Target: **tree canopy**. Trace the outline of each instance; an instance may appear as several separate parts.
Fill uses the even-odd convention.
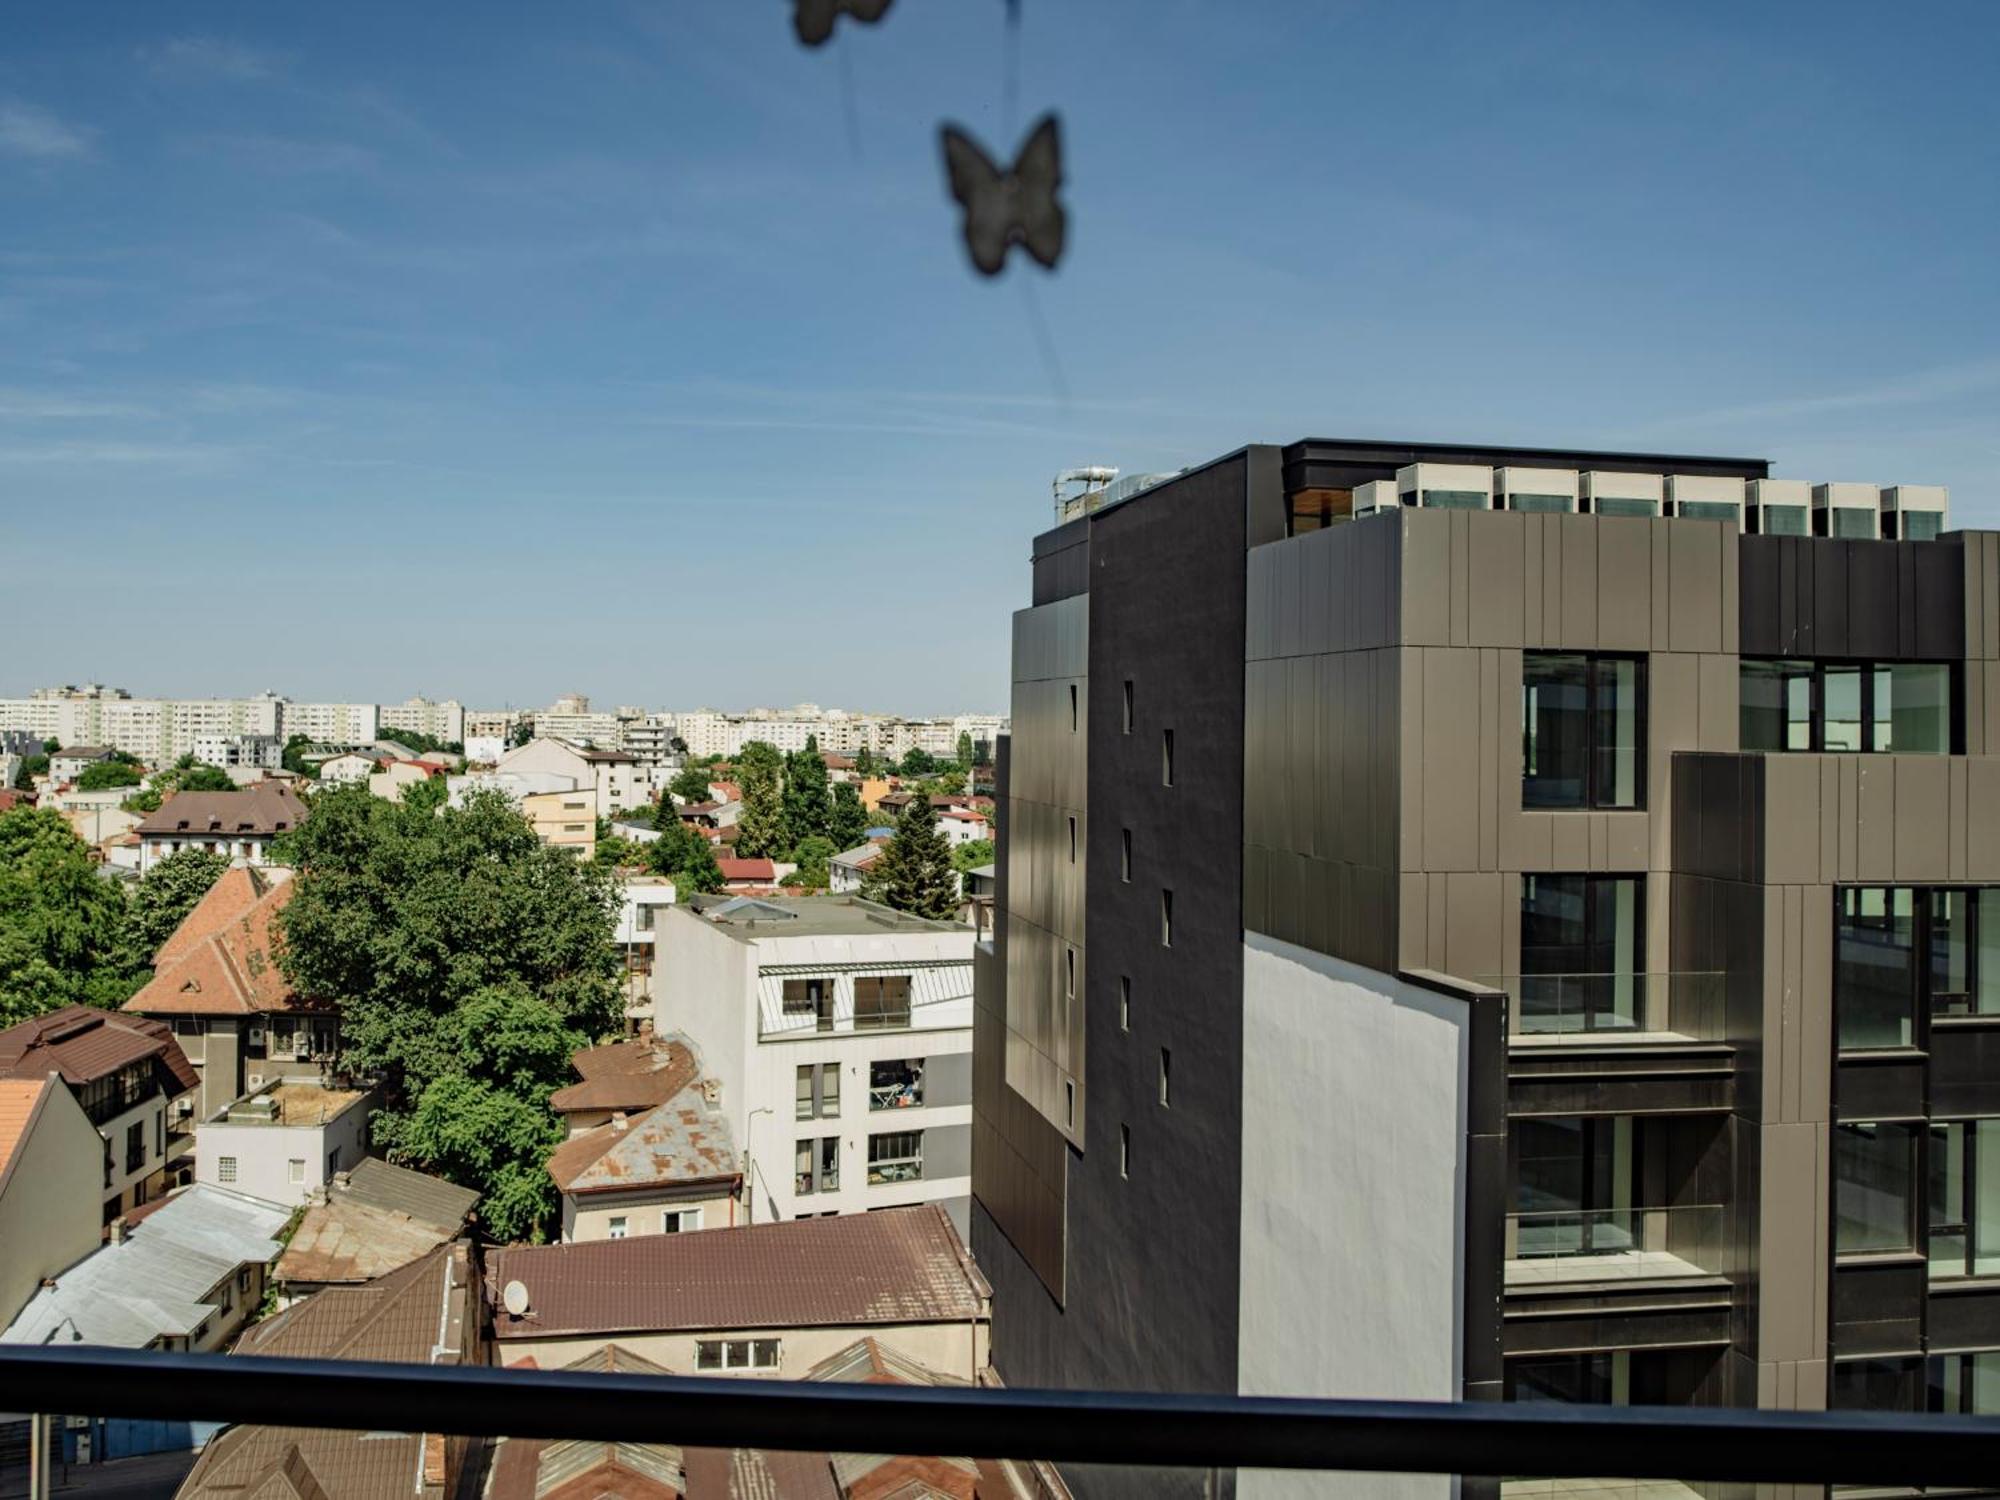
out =
[[[667,791],[673,797],[684,803],[695,803],[708,801],[710,795],[711,773],[707,765],[690,763],[682,768],[668,783]]]
[[[150,783],[122,804],[129,810],[148,814],[158,810],[166,798],[178,792],[222,792],[236,790],[236,784],[221,768],[195,761],[191,755],[184,755],[169,768],[153,776]]]
[[[995,846],[991,839],[968,840],[956,846],[950,851],[953,868],[962,873],[993,863],[995,856]]]
[[[105,759],[89,764],[76,778],[75,786],[78,791],[91,791],[141,785],[143,778],[139,768],[123,760]]]
[[[9,1025],[64,1005],[78,1002],[109,1008],[120,1004],[134,992],[146,971],[132,967],[124,892],[99,874],[86,846],[59,814],[47,809],[19,808],[0,814],[0,1025]]]
[[[796,847],[811,839],[825,839],[829,831],[830,809],[829,779],[825,762],[817,748],[816,739],[809,736],[806,749],[786,756],[784,770],[783,809],[788,844]]]
[[[900,814],[896,831],[872,867],[864,894],[892,907],[920,917],[949,920],[958,911],[958,884],[946,838],[936,825],[935,812],[925,797],[913,798]]]
[[[661,826],[661,838],[644,846],[649,869],[674,879],[677,899],[719,891],[723,883],[718,863],[706,839],[675,818]]]
[[[780,753],[767,742],[753,741],[744,745],[737,760],[736,779],[742,791],[743,807],[738,823],[737,852],[742,858],[774,857],[790,847],[784,815]]]
[[[828,836],[837,853],[858,847],[867,841],[868,818],[855,786],[847,781],[833,784],[828,831]]]
[[[616,898],[607,872],[543,845],[503,793],[474,791],[460,809],[385,802],[357,786],[333,789],[315,800],[312,817],[279,841],[278,855],[298,870],[296,892],[282,915],[284,970],[301,992],[342,1006],[344,1058],[356,1071],[382,1080],[382,1101],[372,1120],[373,1136],[392,1158],[481,1191],[483,1222],[499,1238],[541,1238],[557,1205],[544,1163],[563,1131],[546,1107],[547,1094],[568,1081],[570,1053],[617,1030],[621,1016],[615,949]]]
[[[187,847],[155,863],[130,896],[127,920],[127,936],[132,967],[140,972],[150,967],[153,956],[231,864],[228,856]]]
[[[794,853],[799,868],[785,877],[781,885],[808,890],[826,890],[829,885],[831,857],[837,852],[829,839],[815,835],[802,840]]]

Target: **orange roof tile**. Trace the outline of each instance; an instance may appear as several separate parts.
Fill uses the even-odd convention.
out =
[[[16,1148],[25,1135],[28,1124],[47,1084],[46,1079],[0,1079],[0,1173],[4,1171]]]
[[[192,912],[161,951],[163,956],[176,951],[181,956],[160,966],[151,981],[124,1004],[123,1010],[148,1015],[236,1015],[306,1011],[322,1008],[300,1000],[279,966],[280,933],[275,920],[290,900],[296,883],[288,878],[274,882],[268,870],[258,878],[269,885],[248,908],[237,910],[243,887],[224,878]],[[190,927],[197,936],[191,944],[181,940]]]
[[[248,912],[269,890],[270,882],[260,870],[245,866],[235,866],[226,870],[159,949],[152,959],[156,971],[182,958],[196,946]]]

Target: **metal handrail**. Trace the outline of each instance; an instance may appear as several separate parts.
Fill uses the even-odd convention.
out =
[[[764,1381],[161,1353],[77,1347],[0,1348],[0,1409],[353,1430],[409,1431],[415,1413],[430,1432],[820,1451],[931,1454],[1125,1465],[1480,1474],[1987,1488],[2000,1473],[2000,1418],[1865,1412],[1808,1412],[1373,1401]]]

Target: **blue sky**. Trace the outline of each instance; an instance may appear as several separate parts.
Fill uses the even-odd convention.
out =
[[[792,41],[786,0],[327,5],[98,3],[16,7],[0,62],[0,561],[8,581],[2,691],[95,678],[145,691],[539,703],[566,689],[648,706],[816,701],[916,712],[1004,706],[1009,612],[1026,601],[1028,539],[1046,523],[1053,471],[1083,461],[1154,470],[1306,434],[1659,447],[1768,456],[1789,476],[1951,484],[1960,521],[2000,526],[2000,18],[1992,4],[1257,3],[1253,0],[1023,0],[1018,120],[1005,121],[1002,0],[908,0],[814,54]],[[934,135],[952,117],[996,144],[1049,106],[1065,118],[1072,239],[1062,271],[977,281],[954,240]],[[1037,348],[1036,315],[1056,341],[1060,381]]]

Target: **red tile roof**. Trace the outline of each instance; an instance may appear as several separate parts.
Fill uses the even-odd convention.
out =
[[[0,1079],[0,1175],[4,1175],[7,1165],[20,1142],[25,1136],[36,1107],[48,1085],[46,1079]]]
[[[271,871],[232,870],[219,880],[162,948],[154,978],[124,1004],[124,1011],[147,1015],[238,1015],[316,1011],[328,1008],[301,999],[283,973],[278,959],[282,940],[278,916],[292,898],[297,882]]]
[[[709,1329],[798,1328],[968,1321],[985,1315],[991,1291],[940,1205],[928,1204],[863,1214],[567,1245],[499,1248],[488,1252],[486,1285],[496,1338],[505,1341],[541,1337]],[[528,1294],[527,1315],[516,1319],[499,1304],[500,1291],[511,1281],[521,1281]]]
[[[774,862],[767,858],[738,858],[722,857],[717,859],[717,864],[725,883],[750,882],[775,883],[777,874]]]
[[[111,1075],[132,1064],[155,1059],[173,1079],[175,1094],[195,1088],[200,1079],[164,1022],[73,1004],[0,1031],[0,1077],[40,1079],[56,1071],[75,1088]]]

